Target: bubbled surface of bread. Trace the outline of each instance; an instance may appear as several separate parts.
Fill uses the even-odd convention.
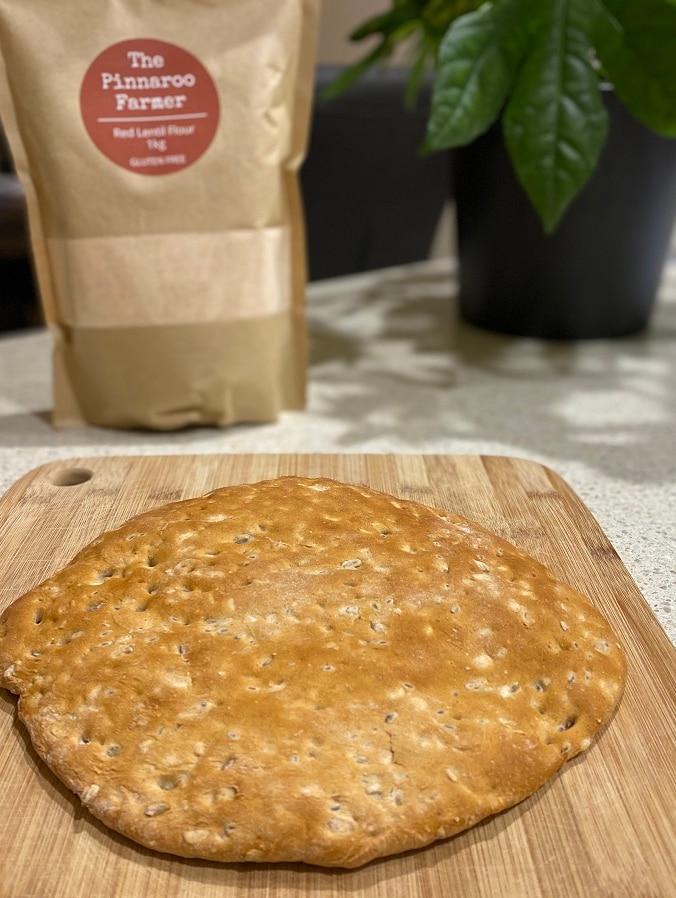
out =
[[[301,861],[317,865],[354,867],[381,856],[423,846],[456,833],[530,795],[572,757],[587,747],[619,702],[626,674],[625,656],[609,626],[590,601],[508,543],[461,517],[359,486],[324,479],[282,478],[220,490],[144,513],[94,541],[58,573],[13,603],[0,620],[0,669],[3,686],[20,695],[19,711],[38,753],[98,819],[135,841],[163,852],[222,861]]]

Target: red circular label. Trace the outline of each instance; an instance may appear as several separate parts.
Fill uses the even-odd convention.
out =
[[[88,134],[99,150],[115,163],[133,172],[150,175],[166,174],[178,171],[195,162],[207,150],[213,139],[219,122],[219,102],[215,84],[203,65],[191,54],[176,45],[153,39],[133,39],[115,44],[103,51],[88,68],[82,83],[80,97],[81,114]]]

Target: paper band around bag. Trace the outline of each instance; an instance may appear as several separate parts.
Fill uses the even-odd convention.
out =
[[[284,312],[292,306],[289,229],[282,227],[212,233],[156,234],[142,236],[63,239],[48,239],[47,246],[57,283],[69,285],[62,292],[61,321],[64,325],[84,328],[111,327],[121,328],[148,325],[165,326],[258,318]]]

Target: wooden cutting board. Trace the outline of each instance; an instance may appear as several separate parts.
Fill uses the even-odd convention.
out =
[[[16,698],[3,691],[0,697],[0,885],[1,898],[291,898],[298,896],[380,898],[665,898],[676,895],[676,653],[603,532],[572,490],[554,472],[530,461],[496,457],[337,455],[205,455],[197,456],[84,458],[49,464],[26,475],[0,501],[0,608],[61,566],[93,536],[150,507],[222,486],[287,473],[329,476],[370,486],[459,512],[492,529],[550,566],[557,575],[588,594],[607,616],[627,650],[631,667],[626,692],[617,714],[590,751],[568,763],[545,787],[516,807],[442,843],[398,857],[377,861],[357,871],[334,871],[295,865],[226,865],[174,858],[143,849],[99,824],[56,779],[32,749],[23,726],[16,719]]]

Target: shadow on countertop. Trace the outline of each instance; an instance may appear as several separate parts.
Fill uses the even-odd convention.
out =
[[[477,443],[559,459],[581,462],[625,481],[641,483],[676,479],[676,389],[676,272],[663,291],[649,331],[612,341],[542,342],[505,336],[476,328],[457,320],[454,273],[441,271],[397,284],[397,269],[392,274],[369,292],[340,300],[341,316],[321,314],[313,329],[311,378],[320,396],[322,414],[343,422],[340,450],[387,441],[409,446],[411,451],[434,452],[451,443],[453,452],[474,451]],[[354,322],[372,306],[381,306],[378,331],[356,336]]]

